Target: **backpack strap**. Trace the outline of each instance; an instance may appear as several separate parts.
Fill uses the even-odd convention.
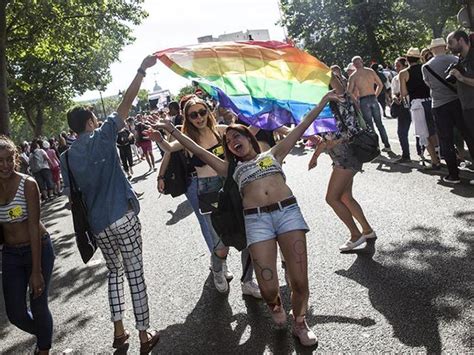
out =
[[[452,91],[457,94],[457,89],[450,84],[443,78],[438,75],[433,69],[428,66],[430,65],[425,65],[425,67],[436,79],[447,87]]]

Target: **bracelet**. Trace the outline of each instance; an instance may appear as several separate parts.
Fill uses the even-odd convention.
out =
[[[146,72],[143,68],[139,67],[137,70],[138,73],[143,75],[144,77],[146,76]]]

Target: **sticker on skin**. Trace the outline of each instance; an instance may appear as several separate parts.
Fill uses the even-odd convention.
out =
[[[258,166],[259,166],[261,170],[265,170],[272,166],[273,162],[273,159],[271,157],[267,156],[258,162]]]
[[[215,156],[219,156],[224,155],[224,148],[221,146],[219,146],[215,148],[212,151],[212,152]]]
[[[16,206],[12,208],[8,211],[8,214],[9,216],[12,220],[17,219],[23,216],[23,208],[22,210],[21,206]]]

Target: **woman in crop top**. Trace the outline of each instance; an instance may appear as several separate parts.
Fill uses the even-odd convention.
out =
[[[182,128],[183,133],[212,155],[220,158],[224,158],[224,149],[221,142],[221,138],[227,126],[223,125],[217,125],[214,115],[205,102],[196,96],[192,96],[186,97],[183,106],[183,112],[184,120]],[[224,293],[228,291],[228,282],[234,277],[227,267],[226,260],[228,252],[228,248],[222,242],[212,226],[210,213],[203,213],[202,216],[206,222],[207,228],[202,231],[209,231],[209,236],[204,235],[207,243],[213,245],[213,253],[211,253],[211,270],[213,274],[214,283],[216,288],[219,292]],[[219,191],[222,186],[222,177],[218,176],[215,170],[198,156],[191,154],[190,160],[194,167],[197,175],[198,196],[202,196],[210,193]],[[248,269],[241,285],[243,294],[252,296],[257,298],[261,298],[260,292],[257,285],[253,280],[253,268],[251,265]],[[159,146],[166,152],[175,152],[184,148],[178,141],[168,142],[158,135],[155,139]],[[249,256],[247,248],[241,252],[242,269],[245,270],[246,262]]]
[[[268,305],[274,321],[278,325],[286,325],[286,313],[281,302],[276,265],[278,244],[284,256],[292,290],[291,296],[294,320],[293,334],[298,337],[303,345],[312,346],[317,342],[316,337],[306,323],[305,316],[309,295],[307,268],[306,233],[309,229],[302,215],[296,200],[286,182],[281,166],[284,159],[309,126],[317,117],[329,100],[338,100],[338,96],[331,92],[324,96],[320,103],[281,141],[268,151],[262,153],[256,139],[248,129],[241,125],[232,125],[226,128],[223,142],[228,161],[221,159],[176,130],[170,122],[163,122],[157,126],[166,130],[183,145],[211,167],[221,176],[227,176],[229,161],[235,159],[238,163],[233,176],[239,186],[243,201],[244,214],[247,242],[255,269],[259,286],[263,297]],[[156,131],[149,134],[157,136]]]
[[[37,353],[42,354],[48,354],[51,347],[53,324],[52,317],[48,307],[48,292],[54,261],[54,251],[48,234],[40,219],[40,197],[37,183],[27,175],[16,172],[18,154],[14,143],[8,138],[0,135],[0,220],[4,245],[2,253],[2,276],[6,313],[11,323],[24,331],[37,336]],[[25,297],[29,288],[31,315],[28,310]]]

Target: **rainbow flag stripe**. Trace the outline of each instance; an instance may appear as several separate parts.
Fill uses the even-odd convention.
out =
[[[328,90],[330,75],[330,69],[314,57],[286,43],[274,41],[250,41],[248,42],[213,42],[163,50],[155,53],[158,59],[176,73],[186,78],[197,81],[203,89],[220,102],[221,106],[232,109],[243,121],[264,129],[273,130],[285,124],[299,123],[306,113],[314,107]],[[326,108],[305,135],[328,132],[337,130],[333,116],[330,109]]]

